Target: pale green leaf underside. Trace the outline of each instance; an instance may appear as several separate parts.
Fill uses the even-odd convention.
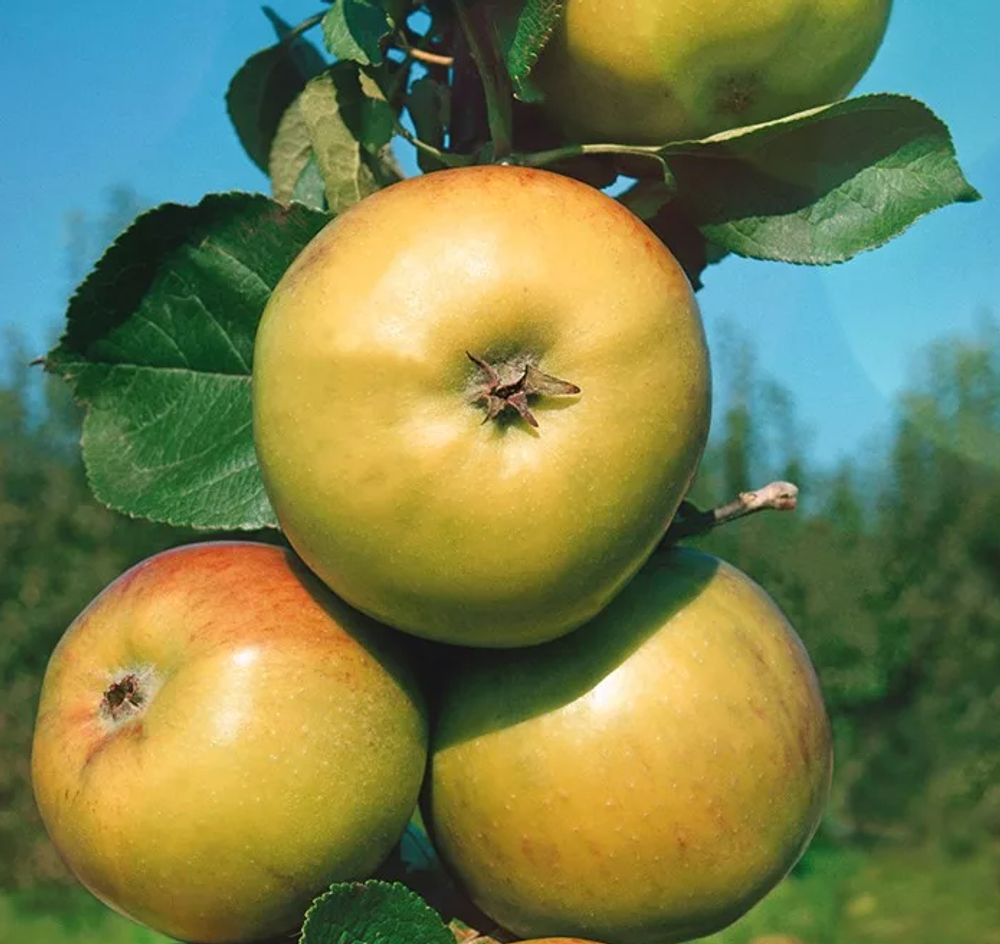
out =
[[[314,204],[318,197],[317,176],[323,179],[326,202],[331,212],[340,213],[399,176],[389,163],[386,147],[392,135],[394,122],[391,110],[385,101],[375,97],[377,90],[372,83],[364,81],[352,63],[339,63],[324,74],[310,81],[283,118],[274,142],[269,169],[276,200],[287,202],[298,194]]]
[[[438,915],[417,895],[399,883],[369,881],[364,883],[338,884],[316,900],[308,912],[299,940],[300,944],[454,944],[455,939]]]

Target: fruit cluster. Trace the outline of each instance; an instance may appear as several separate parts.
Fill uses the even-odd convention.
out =
[[[816,677],[799,640],[773,602],[749,578],[721,560],[662,543],[697,468],[708,435],[711,391],[709,359],[697,304],[681,267],[660,241],[620,203],[571,178],[515,165],[444,170],[384,188],[337,217],[300,254],[272,294],[257,334],[253,371],[253,433],[266,490],[291,549],[247,542],[197,544],[157,555],[118,578],[74,621],[50,659],[31,759],[38,806],[55,844],[81,882],[111,907],[160,931],[191,942],[253,942],[289,931],[326,885],[370,876],[397,842],[419,803],[436,849],[463,892],[497,924],[520,936],[580,935],[614,944],[665,944],[707,934],[733,921],[775,885],[801,854],[821,818],[831,774],[830,731]],[[665,3],[645,35],[656,48],[631,58],[607,42],[629,34],[594,19],[612,5],[573,0],[536,73],[554,121],[578,136],[634,136],[638,112],[653,140],[699,135],[823,101],[850,88],[878,46],[889,3],[841,0],[712,5],[689,33],[675,28],[681,5]],[[803,62],[781,57],[793,33],[813,85],[795,84]],[[652,79],[629,72],[633,61],[660,71]]]
[[[731,566],[692,551],[657,549],[690,483],[705,443],[710,413],[709,365],[699,313],[686,279],[670,253],[623,206],[582,183],[544,171],[486,166],[417,177],[368,197],[321,232],[288,271],[272,296],[258,333],[254,373],[255,436],[269,496],[294,551],[250,543],[195,544],[148,559],[115,582],[75,621],[50,660],[32,757],[38,803],[54,841],[82,882],[109,905],[159,930],[197,942],[257,940],[289,929],[326,884],[369,876],[398,840],[423,790],[423,814],[437,848],[465,892],[490,918],[519,935],[582,934],[617,944],[673,941],[700,935],[734,919],[776,883],[801,853],[821,815],[830,773],[830,733],[813,670],[792,629],[763,591]],[[406,633],[447,644],[447,672],[417,671]]]

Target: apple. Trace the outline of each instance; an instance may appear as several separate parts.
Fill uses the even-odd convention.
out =
[[[400,837],[414,808],[425,766],[427,728],[424,708],[398,645],[403,639],[338,602],[286,549],[260,544],[236,542],[191,545],[153,556],[116,579],[73,622],[52,654],[44,679],[32,751],[32,775],[37,804],[54,844],[80,882],[113,909],[156,930],[188,942],[252,942],[295,928],[312,898],[332,882],[367,877]]]
[[[723,130],[769,120],[842,98],[853,88],[871,63],[886,29],[892,0],[698,0],[566,0],[563,15],[532,73],[532,80],[544,94],[546,114],[573,140],[627,143],[658,143],[703,137]]]
[[[474,646],[529,646],[567,633],[602,610],[659,542],[693,476],[704,447],[710,417],[710,373],[702,323],[690,286],[675,259],[645,225],[613,199],[577,181],[549,172],[511,166],[485,166],[433,173],[401,182],[364,199],[321,231],[288,269],[270,298],[257,333],[252,376],[254,436],[265,485],[283,531],[305,561],[343,600],[383,622],[428,639]]]
[[[447,680],[434,724],[424,815],[436,848],[463,890],[490,919],[519,936],[575,935],[616,944],[662,944],[708,935],[740,917],[783,877],[800,856],[817,827],[828,794],[832,765],[830,729],[817,679],[800,640],[775,604],[748,576],[716,558],[686,549],[657,553],[603,613],[573,634],[532,650],[468,654]]]

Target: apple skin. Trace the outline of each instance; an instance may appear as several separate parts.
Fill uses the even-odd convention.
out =
[[[567,0],[562,17],[531,75],[544,96],[546,113],[573,140],[630,143],[658,143],[703,137],[724,130],[776,118],[845,97],[866,71],[879,47],[887,25],[892,0],[702,0]]]
[[[423,804],[425,821],[441,858],[471,900],[496,923],[522,937],[569,934],[616,944],[664,944],[710,934],[740,917],[782,878],[801,855],[818,825],[828,793],[832,767],[830,728],[815,674],[801,642],[771,599],[744,574],[721,560],[693,551],[658,552],[601,615],[569,636],[533,650],[469,655],[453,672],[443,693],[432,732],[431,768]]]
[[[276,286],[264,313],[255,342],[252,389],[255,444],[268,494],[286,537],[308,565],[346,602],[385,623],[428,639],[483,648],[532,645],[567,633],[599,612],[652,552],[677,509],[701,458],[710,418],[710,370],[700,314],[686,278],[673,256],[633,214],[598,190],[553,173],[508,165],[436,172],[396,184],[368,197],[334,220],[311,241]],[[484,377],[468,353],[512,366],[527,362],[582,389],[579,396],[538,398],[536,430],[516,416],[490,421],[474,396]]]
[[[285,549],[246,542],[196,544],[156,555],[126,572],[93,601],[70,626],[51,657],[44,680],[32,750],[32,775],[37,804],[54,844],[80,882],[113,909],[156,930],[188,942],[239,942],[263,939],[298,926],[311,899],[334,881],[363,878],[375,869],[401,835],[414,808],[425,766],[427,729],[425,709],[398,647],[402,639],[337,600]],[[144,701],[112,718],[104,697],[110,686],[134,674]]]

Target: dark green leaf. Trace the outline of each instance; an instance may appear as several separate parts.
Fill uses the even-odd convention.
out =
[[[420,9],[423,5],[418,2],[411,2],[411,0],[376,0],[385,11],[389,19],[392,24],[401,24],[405,19],[413,10]]]
[[[283,114],[309,80],[325,68],[326,63],[319,51],[307,40],[299,36],[284,40],[251,56],[235,74],[227,90],[226,99],[228,113],[241,142],[248,155],[262,170],[267,171],[271,144]],[[264,8],[279,35],[287,34],[289,26],[269,10]]]
[[[952,203],[978,199],[978,194],[963,177],[947,127],[922,103],[902,96],[882,94],[856,98],[769,123],[717,135],[704,141],[669,144],[660,150],[674,175],[682,208],[711,242],[743,256],[799,263],[824,264],[844,261],[857,253],[878,246],[904,231],[921,216]]]
[[[619,196],[618,200],[639,218],[647,221],[652,218],[670,202],[676,196],[675,192],[661,181],[655,181],[641,180]]]
[[[406,107],[411,117],[416,135],[422,141],[436,148],[443,148],[449,112],[449,88],[429,76],[425,76],[412,84],[406,99]],[[425,173],[440,169],[445,165],[433,156],[418,150],[417,155],[418,164]]]
[[[438,915],[417,895],[401,884],[369,881],[364,883],[338,884],[314,901],[307,914],[299,940],[300,944],[455,944],[455,939]]]
[[[388,13],[382,3],[377,0],[337,0],[325,15],[322,22],[326,47],[338,60],[356,62],[362,65],[380,65],[383,59],[380,41],[391,33],[393,26]]]
[[[489,11],[495,26],[501,55],[506,66],[518,98],[524,101],[539,101],[541,97],[530,81],[530,74],[561,16],[564,4],[563,0],[521,0],[521,2],[498,4]]]
[[[65,336],[46,359],[46,368],[64,375],[88,410],[81,442],[93,493],[106,505],[133,516],[204,529],[252,529],[276,524],[262,487],[251,434],[250,375],[256,326],[271,291],[294,257],[329,218],[299,205],[283,207],[260,195],[209,195],[196,207],[166,204],[139,217],[107,251],[70,301]]]
[[[662,181],[651,181],[643,180],[636,184],[617,199],[645,222],[671,251],[681,265],[695,290],[702,288],[701,274],[707,266],[725,257],[726,251],[708,241],[680,206],[673,201],[674,191]]]
[[[319,172],[325,183],[326,202],[332,212],[339,213],[381,187],[400,178],[387,151],[396,118],[373,82],[352,63],[338,63],[309,83],[284,117],[275,140],[270,170],[276,199],[286,202],[294,196],[296,187],[307,187],[307,182],[300,183],[304,174]]]
[[[396,123],[396,114],[384,97],[376,81],[363,71],[357,73],[362,96],[361,101],[361,117],[360,128],[356,129],[356,135],[360,144],[369,154],[376,155],[388,147],[394,134]]]
[[[271,24],[278,39],[283,41],[292,35],[293,30],[292,26],[276,13],[274,9],[264,4],[261,9],[265,16]]]

